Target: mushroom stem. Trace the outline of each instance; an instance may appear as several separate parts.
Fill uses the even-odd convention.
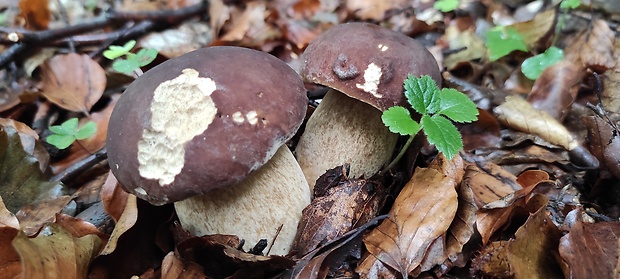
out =
[[[399,135],[390,132],[381,119],[381,111],[367,104],[349,97],[335,90],[330,90],[321,102],[308,121],[305,129],[296,148],[296,154],[300,165],[311,188],[313,188],[317,178],[327,170],[349,162],[351,167],[350,174],[353,178],[364,174],[368,177],[377,173],[391,159]]]
[[[269,244],[266,251],[270,250],[271,254],[284,255],[288,253],[295,237],[298,223],[301,218],[302,211],[310,202],[311,195],[306,181],[302,172],[293,155],[286,145],[283,145],[268,162],[240,183],[227,188],[214,190],[205,195],[196,196],[174,203],[177,214],[183,228],[195,235],[200,236],[210,234],[224,234],[237,235],[246,241],[246,251],[262,239],[266,239]],[[281,225],[282,229],[277,233]]]

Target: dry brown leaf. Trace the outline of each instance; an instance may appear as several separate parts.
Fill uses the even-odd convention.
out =
[[[477,212],[478,208],[475,203],[473,191],[468,185],[461,183],[458,190],[458,209],[455,217],[446,235],[446,253],[449,260],[453,262],[456,261],[458,254],[461,253],[464,245],[469,242],[475,230],[475,224],[477,217]]]
[[[195,278],[196,279],[205,278],[205,275],[201,266],[193,262],[189,262],[182,259],[173,252],[171,250],[164,258],[162,262],[161,271],[161,278],[164,279],[191,279]]]
[[[214,31],[206,22],[185,22],[177,27],[164,30],[160,32],[152,32],[139,40],[139,45],[143,48],[152,48],[158,50],[158,53],[169,58],[173,58],[200,48],[208,46],[214,39]]]
[[[302,219],[299,224],[295,247],[299,255],[304,255],[314,249],[324,244],[336,239],[357,226],[367,222],[376,215],[380,208],[380,203],[385,199],[385,193],[383,185],[362,179],[353,179],[343,181],[334,187],[327,189],[325,194],[321,196],[315,197],[311,204],[304,209],[302,215]]]
[[[38,161],[41,172],[45,172],[48,166],[50,158],[49,154],[43,145],[38,141],[39,135],[27,125],[21,122],[10,119],[4,118],[0,118],[0,126],[8,127],[12,127],[18,132],[24,151],[30,155],[35,157]]]
[[[515,275],[515,278],[538,278],[543,279],[562,278],[562,274],[552,252],[557,250],[561,233],[548,216],[546,212],[547,198],[541,195],[536,195],[528,202],[527,206],[531,215],[522,227],[516,231],[514,239],[510,239],[507,249],[507,259],[510,266],[511,273]]]
[[[616,59],[613,54],[615,38],[614,31],[610,29],[606,21],[602,19],[596,19],[588,25],[591,28],[586,28],[582,33],[572,40],[572,42],[565,50],[565,59],[574,62],[575,64],[593,68],[598,71],[604,71],[613,68],[616,64]]]
[[[587,126],[589,143],[589,147],[594,156],[606,167],[609,172],[617,178],[620,179],[620,153],[620,137],[617,130],[614,129],[609,123],[597,116],[589,116],[584,118],[585,125]]]
[[[355,271],[359,274],[360,278],[367,279],[381,278],[384,279],[395,279],[400,278],[398,272],[385,265],[378,259],[373,255],[367,252],[364,257],[359,262],[358,266]]]
[[[24,18],[26,22],[26,28],[34,30],[43,30],[48,29],[50,18],[51,20],[51,14],[49,6],[49,1],[45,0],[20,0],[19,3],[20,12],[20,16]]]
[[[561,278],[561,272],[552,251],[556,250],[559,242],[560,232],[550,219],[546,212],[547,198],[542,195],[535,195],[524,207],[531,214],[523,226],[518,229],[513,238],[508,241],[493,242],[480,252],[472,264],[472,271],[479,276],[488,276],[496,278],[502,278],[508,276],[516,278]]]
[[[96,235],[89,235],[79,238],[74,237],[60,226],[56,224],[50,224],[43,228],[36,238],[28,238],[24,233],[19,233],[15,238],[12,243],[21,258],[23,267],[22,278],[30,278],[34,279],[43,278],[86,278],[89,264],[96,255],[102,242]]]
[[[475,149],[478,150],[483,150],[489,148],[498,148],[501,141],[500,134],[500,126],[495,116],[483,109],[479,109],[478,121],[460,127],[460,130],[462,136],[464,148],[466,151]]]
[[[620,67],[615,67],[612,69],[610,69],[605,72],[603,78],[603,85],[604,83],[603,91],[601,95],[601,100],[606,110],[611,112],[620,113],[620,94],[617,92],[620,92]],[[620,39],[616,39],[614,44],[615,48],[614,51],[616,54],[616,59],[620,59]],[[616,63],[620,63],[618,60]]]
[[[63,108],[72,111],[81,112],[88,114],[91,108],[99,99],[103,93],[106,86],[106,78],[104,69],[87,55],[83,54],[69,53],[70,54],[57,55],[45,62],[41,67],[41,73],[42,81],[41,88],[43,95],[55,104]]]
[[[55,223],[62,227],[74,237],[82,237],[88,235],[96,235],[103,239],[107,239],[107,235],[98,230],[93,224],[78,218],[63,214],[57,214],[56,217]]]
[[[21,229],[25,234],[30,236],[35,234],[46,224],[54,220],[55,215],[61,211],[72,199],[72,197],[64,195],[64,196],[51,197],[46,199],[36,201],[34,204],[23,206],[16,214],[16,216],[19,220]]]
[[[448,70],[452,70],[458,63],[480,59],[486,56],[487,49],[482,39],[475,32],[475,25],[465,30],[461,30],[458,25],[458,19],[451,22],[451,23],[446,29],[442,39],[448,43],[449,50],[454,50],[463,49],[461,50],[450,54],[445,57],[444,63]]]
[[[533,108],[545,111],[552,117],[560,121],[562,121],[568,112],[577,95],[583,74],[583,68],[571,62],[563,60],[545,69],[539,78],[535,82],[533,87],[526,100],[531,104]]]
[[[540,13],[539,13],[531,20],[523,22],[516,23],[510,26],[515,28],[517,32],[523,36],[523,39],[529,49],[535,48],[541,40],[554,31],[556,13],[556,9],[549,9],[545,11]]]
[[[498,165],[488,163],[490,164],[474,164],[467,165],[463,179],[463,183],[468,185],[472,190],[474,194],[474,200],[478,208],[483,208],[489,204],[503,199],[507,196],[513,194],[523,187],[517,182],[516,177]]]
[[[405,186],[396,199],[390,213],[390,217],[383,222],[363,239],[368,251],[384,264],[396,270],[405,278],[421,264],[428,246],[448,229],[456,213],[458,205],[458,199],[455,187],[461,178],[454,173],[455,170],[463,170],[463,160],[458,155],[447,164],[437,163],[441,170],[445,170],[447,174],[432,168],[418,168],[411,179]]]
[[[0,271],[0,278],[18,278],[18,277],[22,270],[21,262],[19,255],[12,245],[12,241],[17,235],[19,231],[19,221],[5,206],[1,196],[0,198]]]
[[[409,2],[405,0],[388,0],[380,1],[358,0],[346,0],[346,8],[349,12],[349,13],[353,14],[358,18],[364,20],[371,20],[380,21],[384,20],[386,16],[386,12],[395,9],[395,10],[402,9],[408,5],[409,5]]]
[[[111,171],[110,171],[104,184],[101,189],[100,195],[106,212],[118,223],[126,207],[128,199],[128,193],[123,190],[118,183],[117,179],[114,176]]]
[[[209,9],[210,27],[213,29],[216,39],[220,32],[220,31],[226,22],[230,19],[231,15],[232,8],[226,5],[223,0],[210,0],[209,3]]]
[[[536,109],[529,103],[523,99],[517,96],[508,96],[503,104],[497,107],[493,110],[497,117],[500,123],[508,127],[519,131],[536,135],[551,143],[562,147],[568,150],[573,150],[579,146],[578,140],[559,122],[547,113]]]
[[[114,229],[111,235],[109,240],[103,249],[100,254],[102,255],[106,255],[110,254],[116,250],[118,241],[121,236],[136,224],[138,217],[137,199],[135,195],[128,194],[125,208]]]
[[[569,233],[561,238],[559,246],[559,252],[561,257],[568,265],[569,269],[569,273],[564,275],[568,278],[619,278],[620,274],[620,262],[618,259],[620,232],[620,223],[616,222],[603,222],[591,224],[578,221],[570,227]]]
[[[233,42],[240,41],[245,38],[249,39],[250,42],[263,42],[269,38],[273,38],[273,27],[268,25],[266,22],[266,18],[269,12],[268,11],[265,3],[257,1],[246,3],[245,9],[234,7],[231,12],[231,18],[224,27],[224,34],[219,39],[223,41]]]

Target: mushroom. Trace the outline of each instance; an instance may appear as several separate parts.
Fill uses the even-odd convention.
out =
[[[407,105],[403,92],[403,82],[409,73],[415,76],[430,75],[439,85],[441,80],[440,72],[436,60],[422,45],[410,37],[376,25],[365,23],[348,23],[333,27],[313,40],[302,55],[301,75],[306,81],[331,87],[310,118],[295,150],[300,165],[310,186],[313,187],[317,178],[327,170],[346,163],[350,164],[350,176],[355,177],[363,175],[371,176],[378,172],[391,158],[397,141],[397,135],[389,131],[381,121],[381,112],[395,105]]]
[[[124,190],[155,205],[160,205],[173,202],[182,226],[194,235],[219,234],[234,234],[252,244],[264,239],[273,244],[268,246],[273,254],[286,254],[292,244],[303,208],[310,203],[310,189],[299,166],[285,142],[291,138],[302,123],[307,106],[306,92],[301,77],[283,62],[266,53],[238,47],[210,47],[197,50],[169,60],[148,71],[133,82],[120,98],[110,118],[107,142],[108,158],[111,169]]]

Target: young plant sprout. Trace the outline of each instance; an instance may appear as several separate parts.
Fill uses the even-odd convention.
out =
[[[124,46],[111,45],[107,50],[103,52],[103,56],[111,60],[115,60],[112,65],[113,70],[123,73],[129,74],[140,68],[150,64],[156,57],[158,53],[157,49],[147,48],[140,49],[136,54],[130,52],[136,44],[136,40],[130,40]],[[119,58],[123,56],[126,58]]]
[[[391,132],[409,136],[409,138],[401,151],[387,169],[391,168],[403,155],[417,133],[422,130],[430,143],[436,146],[439,152],[443,153],[448,159],[452,159],[463,147],[462,137],[452,121],[460,123],[469,123],[477,120],[478,111],[475,104],[464,94],[454,89],[448,88],[439,89],[434,80],[429,76],[416,77],[410,74],[404,82],[405,94],[408,102],[415,111],[421,115],[420,123],[415,121],[407,108],[400,106],[394,106],[383,112],[382,120]]]
[[[88,122],[80,128],[78,128],[78,118],[71,118],[59,125],[50,126],[49,128],[53,133],[46,138],[47,142],[52,145],[59,149],[64,149],[68,147],[72,144],[77,140],[82,140],[90,137],[96,133],[97,129],[96,124],[92,121]]]

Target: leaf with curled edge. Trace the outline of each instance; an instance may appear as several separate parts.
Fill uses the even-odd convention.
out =
[[[24,149],[19,133],[13,128],[9,126],[0,126],[0,194],[4,199],[7,209],[15,214],[22,206],[31,204],[51,189],[57,189],[62,187],[61,182],[51,182],[48,178],[41,170],[37,158],[29,154]],[[51,212],[52,215],[56,212]]]
[[[12,242],[12,244],[22,260],[22,278],[87,278],[88,268],[91,261],[97,254],[102,243],[102,240],[97,235],[91,234],[81,237],[75,237],[58,224],[50,224],[43,228],[36,238],[30,238],[20,232]],[[40,276],[45,273],[47,276]]]
[[[418,168],[411,179],[405,186],[396,199],[387,219],[364,238],[364,242],[368,250],[373,256],[384,264],[398,271],[405,278],[420,265],[428,248],[434,240],[446,232],[455,216],[458,205],[458,199],[455,187],[461,178],[462,172],[456,170],[463,170],[463,162],[460,156],[457,156],[445,164],[439,165],[434,168]],[[443,155],[437,157],[444,159]],[[365,263],[369,266],[373,264]]]

